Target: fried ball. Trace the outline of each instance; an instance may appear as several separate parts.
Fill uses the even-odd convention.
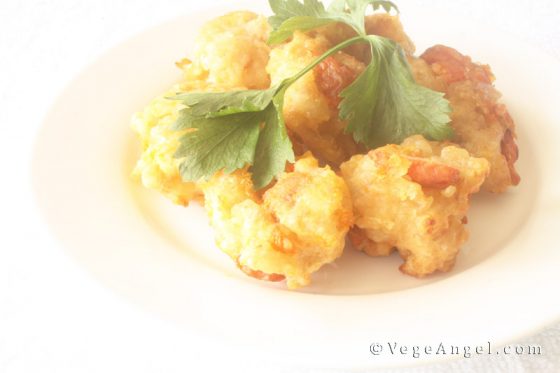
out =
[[[504,192],[509,186],[516,185],[521,181],[514,165],[518,157],[518,149],[516,143],[515,125],[504,104],[499,103],[500,94],[493,85],[494,78],[489,66],[476,64],[472,62],[470,58],[461,54],[452,48],[439,45],[430,48],[423,53],[420,59],[411,60],[412,69],[418,83],[433,89],[444,92],[452,107],[451,124],[455,132],[454,142],[468,150],[472,155],[485,158],[490,162],[491,168],[490,174],[483,185],[484,190],[497,193]]]
[[[345,123],[339,119],[337,106],[339,101],[338,95],[364,68],[364,64],[355,58],[342,51],[325,60],[312,71],[305,75],[288,88],[285,96],[284,117],[290,136],[294,143],[301,144],[300,151],[310,150],[316,156],[332,165],[337,166],[353,154],[357,152],[359,148],[353,140],[351,136],[344,133]],[[307,33],[295,32],[293,38],[288,42],[274,48],[271,52],[267,70],[271,76],[272,84],[276,84],[287,78],[291,77],[299,72],[331,47],[330,41],[322,34],[315,32]]]
[[[142,111],[134,114],[131,124],[132,128],[138,135],[141,141],[143,151],[133,171],[133,176],[138,177],[145,187],[158,191],[177,204],[188,205],[190,200],[201,198],[201,193],[195,183],[182,181],[174,154],[178,145],[181,132],[174,131],[170,128],[177,118],[180,102],[165,98],[173,95],[181,89],[177,84],[167,93],[156,98]]]
[[[187,80],[204,80],[213,85],[230,88],[261,89],[269,87],[270,81],[266,68],[268,62],[270,49],[267,43],[269,28],[266,18],[251,12],[243,11],[237,11],[211,20],[202,27],[196,41],[193,61],[185,59],[181,64]]]
[[[281,175],[278,181],[260,197],[255,191],[249,173],[243,169],[230,174],[220,173],[202,184],[205,200],[205,207],[215,232],[217,246],[232,258],[245,273],[253,277],[263,280],[275,281],[286,280],[288,288],[292,289],[307,285],[310,281],[310,275],[324,265],[333,261],[341,255],[345,244],[345,237],[352,223],[352,206],[348,189],[341,177],[337,176],[329,167],[319,167],[316,159],[308,154],[295,163],[293,172],[287,172]]]
[[[181,106],[179,101],[166,99],[177,93],[191,91],[224,91],[237,89],[266,88],[270,83],[266,67],[268,60],[269,47],[266,43],[269,27],[265,18],[249,12],[234,12],[210,21],[201,30],[197,40],[194,61],[184,59],[176,64],[184,71],[184,80],[177,84],[168,92],[156,98],[142,111],[133,116],[132,127],[141,139],[143,151],[133,173],[146,187],[160,192],[177,204],[187,205],[192,199],[202,199],[202,193],[195,183],[182,181],[174,154],[178,146],[179,138],[183,133],[171,130],[171,126],[176,119]]]
[[[478,191],[489,171],[489,165],[485,159],[471,157],[467,151],[454,145],[428,141],[417,135],[408,138],[400,145],[387,145],[371,151],[365,155],[357,155],[341,165],[341,173],[350,190],[354,207],[355,225],[349,235],[354,246],[372,256],[386,256],[396,249],[405,261],[399,269],[406,274],[421,277],[437,271],[447,271],[451,269],[461,246],[469,236],[464,226],[469,205],[469,195]]]

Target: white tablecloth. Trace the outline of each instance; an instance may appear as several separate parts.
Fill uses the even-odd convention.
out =
[[[253,362],[222,361],[218,350],[213,359],[189,354],[188,347],[154,340],[164,332],[173,335],[172,327],[156,320],[148,320],[150,316],[121,300],[102,287],[59,250],[46,249],[54,244],[45,227],[39,224],[30,191],[28,168],[34,136],[49,105],[67,81],[103,51],[141,30],[183,13],[196,9],[197,2],[184,0],[106,0],[94,2],[66,0],[50,1],[39,0],[27,1],[5,0],[0,5],[0,126],[1,178],[0,189],[0,372],[153,372],[198,371],[313,372],[317,370],[262,365]],[[470,0],[448,1],[420,1],[425,7],[479,19],[539,47],[560,59],[560,3],[552,0],[525,2]],[[521,372],[560,372],[560,324],[518,342],[522,344],[540,344],[543,348],[543,356],[496,356],[464,359],[432,366],[395,370],[399,372],[476,372],[480,371]],[[2,143],[16,143],[18,151],[8,151]],[[407,0],[397,0],[402,10],[406,9]]]

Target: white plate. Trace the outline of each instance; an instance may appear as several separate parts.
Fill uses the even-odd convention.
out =
[[[371,342],[417,345],[446,343],[459,345],[504,344],[559,320],[560,300],[553,288],[560,284],[560,224],[560,179],[558,172],[560,130],[558,109],[560,78],[558,61],[495,31],[477,27],[477,33],[464,32],[474,26],[458,19],[429,15],[408,5],[403,11],[404,26],[421,51],[431,44],[445,43],[491,65],[498,78],[497,84],[518,126],[521,157],[518,166],[523,183],[504,195],[476,195],[468,218],[471,237],[450,273],[419,281],[398,272],[399,257],[373,259],[349,249],[336,264],[322,269],[313,277],[313,285],[298,292],[250,279],[239,272],[228,258],[216,248],[202,208],[194,205],[186,209],[172,205],[164,198],[135,184],[128,176],[138,155],[137,142],[128,125],[130,116],[171,85],[180,76],[172,64],[191,51],[196,31],[204,21],[228,10],[243,8],[239,3],[179,18],[147,31],[109,51],[74,79],[53,107],[38,138],[33,171],[35,191],[47,221],[67,252],[102,282],[136,304],[184,327],[190,337],[202,334],[253,358],[266,358],[331,367],[357,368],[418,363],[452,357],[448,355],[423,356],[421,360],[384,353],[375,357],[368,352]]]

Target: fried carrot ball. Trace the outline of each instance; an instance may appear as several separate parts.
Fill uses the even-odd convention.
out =
[[[213,85],[228,88],[263,89],[269,86],[270,80],[266,70],[270,49],[267,43],[270,28],[265,17],[248,11],[237,11],[216,18],[208,22],[202,27],[196,40],[194,61],[185,60],[181,62],[187,79],[194,80],[204,80]]]
[[[452,107],[451,124],[455,132],[454,142],[468,150],[472,155],[485,158],[490,162],[491,170],[489,175],[483,186],[484,190],[497,193],[504,192],[509,186],[516,185],[521,181],[514,165],[518,157],[518,149],[516,143],[515,125],[505,105],[499,102],[500,94],[493,85],[494,77],[488,65],[481,65],[473,63],[470,58],[447,46],[437,45],[425,51],[419,59],[410,62],[416,79],[418,83],[439,91],[444,92]]]
[[[170,129],[177,117],[179,108],[179,101],[166,99],[176,93],[179,88],[178,84],[170,92],[156,98],[142,111],[134,114],[131,123],[132,128],[136,132],[142,143],[142,153],[133,171],[133,176],[139,179],[145,187],[159,192],[177,204],[187,206],[190,200],[202,198],[202,194],[194,182],[184,182],[179,172],[178,162],[174,155],[179,143],[179,138],[182,133]]]
[[[400,268],[406,274],[421,277],[437,271],[447,271],[451,269],[461,246],[469,236],[464,226],[469,205],[469,195],[478,191],[489,171],[489,165],[485,159],[471,157],[466,150],[450,144],[429,142],[419,135],[407,138],[401,145],[388,145],[371,151],[365,155],[357,155],[341,165],[341,173],[350,190],[354,207],[355,225],[349,235],[354,246],[372,256],[386,256],[396,249],[405,261]]]
[[[260,280],[279,281],[285,279],[289,288],[293,289],[307,285],[310,281],[310,276],[322,266],[333,261],[341,255],[345,244],[345,237],[352,223],[352,205],[348,189],[341,177],[337,176],[329,167],[319,167],[316,159],[308,154],[295,163],[293,172],[287,172],[281,175],[278,181],[261,196],[255,192],[248,171],[239,170],[231,174],[218,174],[202,185],[205,198],[205,206],[215,233],[217,246],[232,258],[245,273]]]

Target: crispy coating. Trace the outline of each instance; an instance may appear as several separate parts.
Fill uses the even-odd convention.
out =
[[[231,257],[244,272],[253,277],[264,280],[275,281],[286,279],[287,286],[292,289],[307,285],[310,281],[310,275],[324,265],[333,261],[341,255],[345,242],[345,237],[352,223],[352,206],[348,189],[341,177],[337,176],[328,166],[323,168],[319,167],[316,159],[308,154],[295,163],[293,172],[288,172],[281,175],[277,183],[265,192],[261,197],[255,192],[248,171],[237,171],[231,174],[219,174],[202,184],[205,197],[205,206],[216,235],[216,242],[219,248]]]
[[[284,116],[287,127],[294,142],[302,145],[301,150],[310,150],[316,156],[332,165],[336,166],[358,151],[358,147],[350,136],[343,132],[346,123],[338,119],[337,99],[329,89],[336,86],[336,90],[340,92],[364,67],[363,63],[344,52],[340,52],[327,60],[297,81],[287,91],[285,97]],[[330,41],[320,33],[306,33],[296,32],[290,41],[275,48],[271,51],[269,63],[267,67],[273,85],[294,75],[331,47]]]
[[[483,186],[484,190],[497,193],[503,192],[510,186],[519,184],[520,179],[514,165],[518,157],[518,150],[515,141],[515,125],[505,106],[499,102],[500,94],[493,85],[494,78],[489,66],[476,64],[472,62],[470,58],[461,54],[452,48],[439,45],[430,48],[423,53],[420,59],[411,60],[411,65],[416,79],[419,83],[428,87],[445,93],[452,107],[451,124],[455,132],[454,141],[466,149],[475,156],[485,158],[490,162],[491,172]]]
[[[266,42],[269,34],[269,26],[265,17],[248,11],[237,11],[211,20],[202,27],[197,37],[193,61],[183,60],[183,66],[187,80],[204,80],[213,85],[229,88],[263,89],[269,86],[270,80],[266,70],[270,49]]]
[[[450,144],[429,142],[420,136],[411,136],[400,145],[388,145],[371,151],[365,155],[356,155],[341,166],[341,173],[351,192],[354,207],[355,225],[350,234],[351,241],[359,249],[372,256],[389,255],[395,248],[406,262],[399,268],[406,274],[421,277],[437,271],[447,271],[451,269],[461,246],[469,236],[464,226],[469,205],[469,195],[478,191],[489,171],[489,165],[485,159],[471,157],[466,150]]]

